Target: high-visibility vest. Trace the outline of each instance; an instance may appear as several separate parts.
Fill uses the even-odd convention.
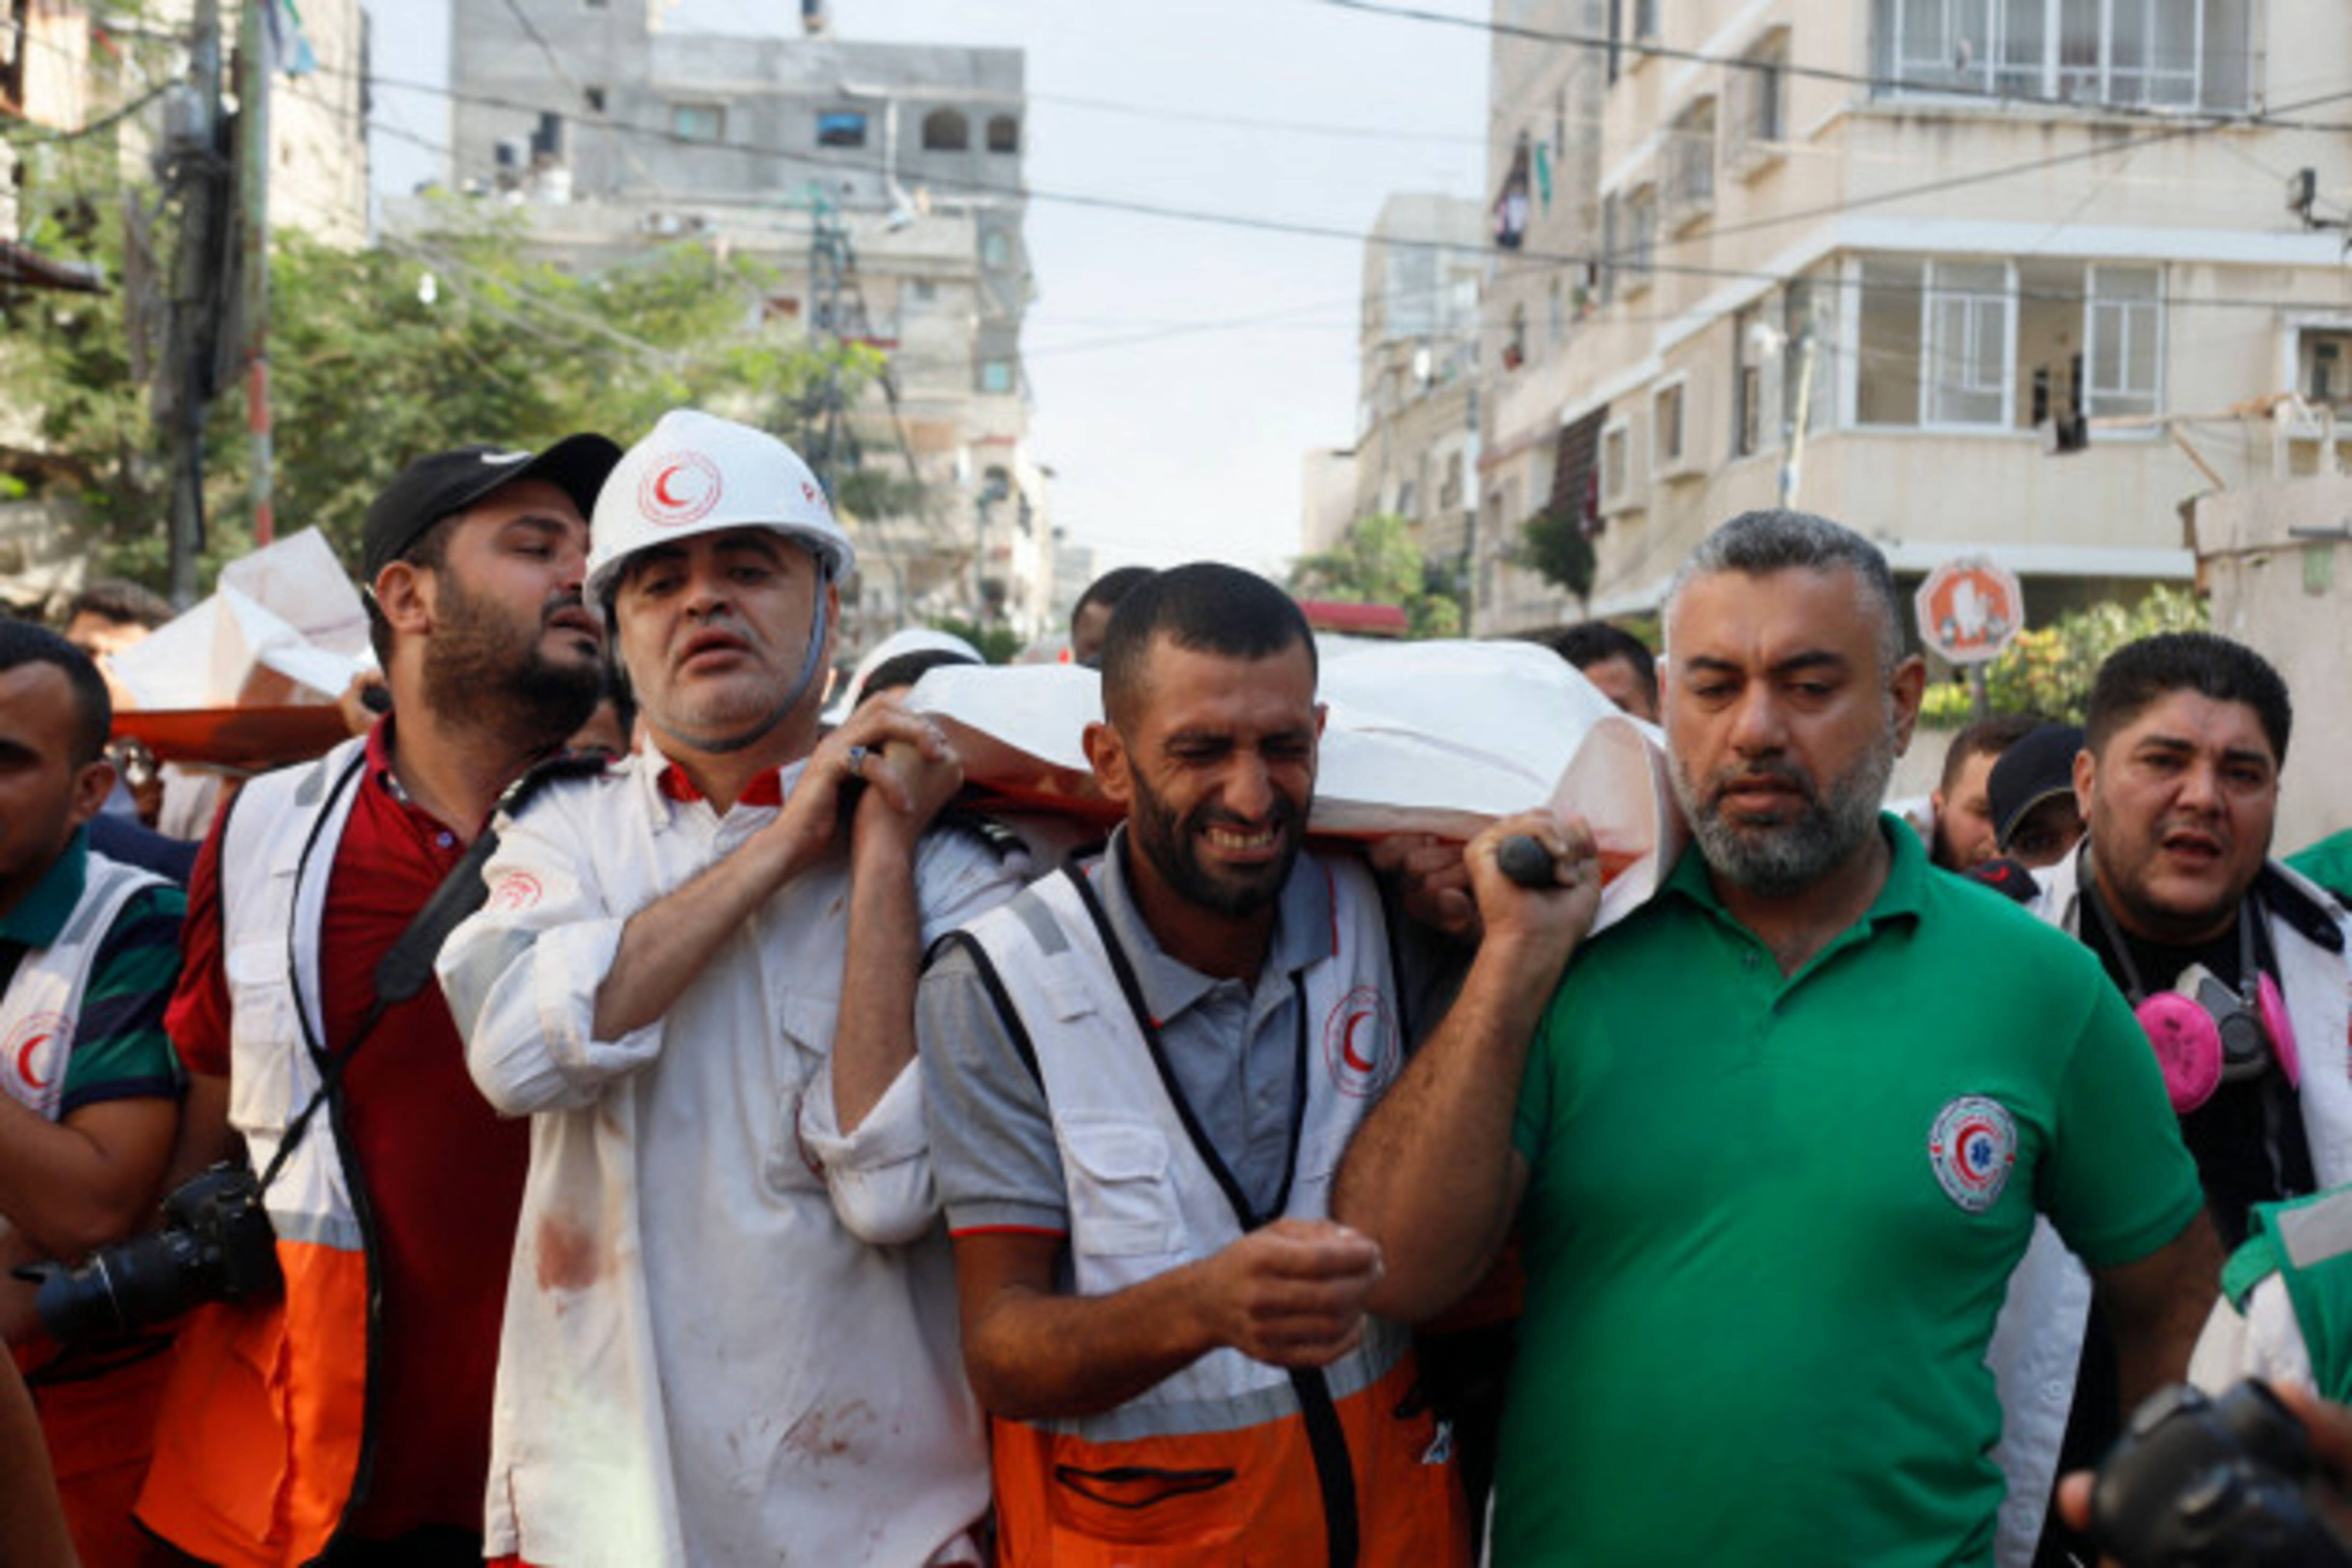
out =
[[[274,1303],[206,1306],[187,1321],[138,1512],[142,1523],[184,1551],[226,1568],[269,1568],[310,1562],[323,1552],[342,1519],[365,1463],[373,1298],[364,1224],[331,1104],[312,1120],[266,1195],[286,1290]],[[353,739],[316,762],[250,780],[220,831],[222,950],[232,1002],[229,1115],[258,1171],[276,1156],[288,1125],[317,1091],[325,1038],[318,942],[333,861],[365,768],[364,740]]]
[[[161,1382],[171,1365],[164,1352],[40,1387],[37,1395],[41,1427],[78,1548],[89,1562],[136,1550],[138,1539],[125,1514],[146,1463]],[[26,952],[0,999],[0,1089],[46,1120],[58,1121],[77,1027],[96,957],[126,904],[139,892],[165,879],[93,852],[87,855],[82,894],[54,942]],[[50,1363],[55,1348],[17,1346],[17,1363],[28,1375]]]
[[[2256,1287],[2273,1276],[2281,1280],[2312,1370],[2315,1390],[2338,1403],[2352,1397],[2352,1187],[2337,1187],[2298,1198],[2253,1205],[2250,1214],[2250,1235],[2226,1264],[2221,1281],[2223,1294],[2233,1308],[2251,1318],[2248,1303]]]
[[[83,998],[98,953],[126,902],[141,889],[163,884],[164,879],[92,852],[86,854],[84,888],[73,910],[53,943],[26,952],[0,1001],[0,1089],[48,1121],[57,1120]]]
[[[1446,1431],[1417,1395],[1408,1333],[1401,1325],[1372,1319],[1359,1346],[1325,1368],[1293,1372],[1219,1348],[1114,1410],[1085,1417],[992,1423],[1002,1560],[1092,1568],[1117,1563],[1409,1564],[1431,1568],[1468,1562],[1468,1528]],[[1350,1133],[1400,1068],[1402,1039],[1382,913],[1369,875],[1353,860],[1315,858],[1304,868],[1330,878],[1336,950],[1297,976],[1299,1106],[1284,1195],[1273,1213],[1256,1215],[1178,1094],[1126,959],[1083,879],[1066,871],[1045,879],[962,932],[1017,1037],[1028,1040],[1053,1120],[1069,1200],[1069,1261],[1076,1294],[1109,1294],[1211,1255],[1274,1217],[1327,1218],[1330,1184]]]

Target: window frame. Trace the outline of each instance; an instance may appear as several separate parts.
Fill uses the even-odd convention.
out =
[[[2165,269],[2159,266],[2087,263],[2084,268],[2083,309],[2083,410],[2086,417],[2153,416],[2163,410],[2166,345]],[[2128,377],[2133,360],[2130,314],[2144,314],[2147,318],[2149,343],[2145,393],[2131,385],[2102,386],[2098,379],[2104,321],[2120,314],[2123,337],[2119,360]],[[2153,289],[2147,295],[2102,300],[2098,286],[2101,272],[2153,275]]]
[[[1698,467],[1694,448],[1692,424],[1693,406],[1687,373],[1678,373],[1659,381],[1650,391],[1649,472],[1654,480],[1696,472]],[[1670,405],[1674,441],[1670,450],[1666,437]]]
[[[2189,0],[2189,38],[2170,38],[2163,10],[2168,0],[1873,0],[1874,59],[1889,79],[1874,90],[1880,97],[1995,94],[2079,107],[2192,114],[2250,114],[2255,110],[2256,82],[2251,58],[2239,64],[2208,57],[2209,40],[2236,31],[2251,38],[2263,19],[2255,0]],[[2069,7],[2087,4],[2095,26],[2095,60],[2067,58]],[[1930,41],[1911,37],[1912,9],[1931,5],[1938,13]],[[2125,19],[2136,17],[2141,38],[2136,60],[2126,58]],[[2026,40],[2011,27],[2021,7],[2035,32]],[[2242,8],[2223,22],[2215,14],[2223,5]],[[2167,54],[2187,60],[2181,67],[2159,64]]]

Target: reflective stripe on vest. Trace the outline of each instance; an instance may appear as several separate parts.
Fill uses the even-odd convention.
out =
[[[2255,1205],[2250,1212],[2250,1237],[2227,1262],[2222,1278],[2223,1293],[2242,1313],[2256,1285],[2273,1273],[2280,1277],[2305,1346],[2318,1393],[2339,1403],[2352,1396],[2352,1188],[2338,1188],[2294,1199]]]
[[[266,1194],[287,1291],[271,1304],[205,1308],[185,1326],[138,1517],[184,1552],[237,1568],[278,1568],[312,1561],[330,1542],[351,1499],[364,1449],[370,1287],[362,1229],[331,1116],[316,1116]],[[331,869],[364,764],[364,741],[353,739],[315,762],[247,782],[227,821],[218,853],[223,954],[232,1005],[229,1113],[257,1169],[265,1168],[320,1080],[310,1042],[323,1039],[318,945]]]
[[[126,901],[144,888],[163,885],[163,878],[92,852],[87,854],[84,889],[56,942],[26,953],[0,1001],[0,1088],[47,1121],[57,1121],[82,1001],[98,952]]]
[[[1052,1118],[1067,1189],[1074,1289],[1080,1294],[1109,1294],[1213,1254],[1271,1217],[1327,1218],[1330,1182],[1352,1130],[1401,1068],[1402,1044],[1381,906],[1368,873],[1351,859],[1315,858],[1304,868],[1329,879],[1336,951],[1297,977],[1298,1100],[1291,1163],[1275,1212],[1255,1215],[1171,1079],[1128,963],[1083,883],[1067,872],[1046,877],[963,933],[1013,1031],[1030,1040]],[[1402,1328],[1373,1319],[1360,1345],[1320,1373],[1292,1373],[1225,1348],[1210,1352],[1129,1403],[1098,1415],[995,1426],[999,1507],[1013,1561],[1139,1562],[1139,1544],[1178,1552],[1168,1561],[1229,1560],[1232,1542],[1245,1539],[1250,1561],[1448,1563],[1467,1540],[1457,1491],[1434,1416],[1407,1408],[1414,1373]]]

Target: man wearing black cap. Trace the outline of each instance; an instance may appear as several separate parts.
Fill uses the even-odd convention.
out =
[[[257,1170],[283,1163],[265,1194],[287,1288],[277,1303],[206,1308],[190,1330],[139,1516],[156,1533],[199,1558],[220,1563],[478,1563],[496,1345],[529,1148],[525,1125],[499,1121],[475,1090],[438,987],[389,1007],[363,1036],[379,963],[478,834],[501,790],[579,727],[600,691],[602,623],[582,602],[590,510],[620,450],[603,437],[581,434],[536,455],[476,446],[418,459],[370,508],[362,536],[371,633],[393,699],[390,715],[318,762],[252,780],[213,827],[192,883],[185,972],[167,1022],[192,1075],[190,1122],[241,1134]],[[318,1115],[297,1126],[322,1086],[320,1064],[350,1055]]]
[[[2036,728],[2003,752],[1986,779],[1986,793],[1994,825],[1998,854],[2030,870],[2050,867],[2063,859],[2084,835],[2084,825],[2074,785],[2074,759],[2084,746],[2084,731],[2079,725],[2047,722]]]

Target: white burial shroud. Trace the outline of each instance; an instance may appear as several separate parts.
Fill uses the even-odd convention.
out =
[[[1554,653],[1529,642],[1436,641],[1391,644],[1323,640],[1319,693],[1328,710],[1310,828],[1320,834],[1367,837],[1408,831],[1465,839],[1497,817],[1548,805],[1591,824],[1608,876],[1598,924],[1610,924],[1653,894],[1684,844],[1684,828],[1672,797],[1659,731],[1623,713]],[[908,692],[906,706],[944,721],[963,759],[968,779],[1033,809],[1051,810],[1058,798],[1079,809],[1097,795],[1080,739],[1086,725],[1101,718],[1098,678],[1092,671],[1068,665],[935,668]]]

